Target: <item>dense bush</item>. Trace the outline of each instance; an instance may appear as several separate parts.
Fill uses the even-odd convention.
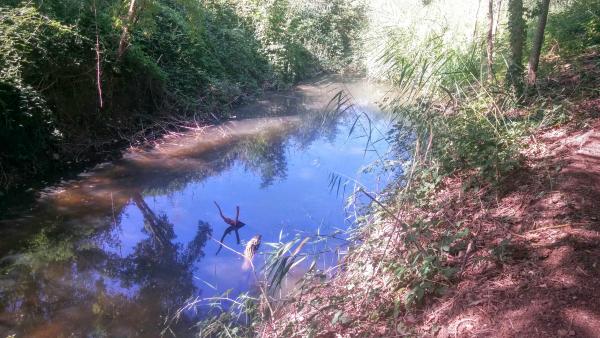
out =
[[[548,50],[556,45],[559,49],[560,53],[566,56],[574,55],[583,51],[590,46],[600,46],[600,1],[596,0],[572,0],[554,10],[549,16],[546,30],[547,34],[545,41]]]
[[[436,142],[434,146],[434,154],[439,163],[444,174],[451,174],[458,170],[469,170],[474,169],[483,178],[489,181],[497,181],[519,166],[518,146],[519,144],[520,130],[505,121],[501,121],[494,119],[493,115],[475,113],[469,107],[465,107],[460,112],[443,120],[443,124],[433,131],[438,133]]]
[[[1,168],[6,174],[2,183],[8,184],[10,169],[23,166],[34,172],[45,168],[44,163],[38,163],[38,159],[55,156],[53,149],[62,135],[56,126],[56,115],[52,113],[52,103],[48,101],[47,92],[54,84],[82,71],[84,38],[71,28],[41,15],[34,7],[19,8],[2,10],[0,17],[0,78],[0,143],[4,145],[0,157]]]

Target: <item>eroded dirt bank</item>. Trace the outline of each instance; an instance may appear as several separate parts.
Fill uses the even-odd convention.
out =
[[[600,236],[600,118],[600,100],[590,100],[577,106],[593,117],[577,126],[573,124],[543,130],[529,138],[528,147],[524,150],[525,166],[505,181],[501,192],[486,188],[466,194],[462,193],[460,177],[449,181],[438,195],[440,202],[444,201],[443,216],[455,220],[464,220],[468,214],[468,225],[474,235],[474,249],[459,283],[454,292],[428,305],[422,314],[421,329],[423,334],[432,334],[430,327],[435,326],[442,328],[435,334],[440,337],[468,336],[503,337],[527,336],[532,337],[570,336],[583,337],[597,337],[600,333]],[[492,255],[501,256],[489,260]]]

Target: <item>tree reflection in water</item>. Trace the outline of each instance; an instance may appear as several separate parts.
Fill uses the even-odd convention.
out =
[[[6,285],[0,285],[0,334],[14,330],[25,336],[56,336],[69,332],[76,335],[126,335],[159,336],[163,328],[162,321],[176,311],[191,296],[200,292],[193,282],[194,265],[204,257],[204,247],[211,234],[211,227],[207,222],[199,221],[195,237],[185,245],[173,242],[174,236],[173,225],[164,214],[156,216],[138,192],[131,199],[144,216],[143,230],[148,237],[136,244],[133,252],[124,257],[102,249],[102,244],[91,241],[80,241],[72,234],[67,235],[63,232],[44,231],[32,241],[29,250],[3,261],[3,275],[0,279]],[[173,324],[170,329],[186,331],[189,326],[184,317],[179,326]]]

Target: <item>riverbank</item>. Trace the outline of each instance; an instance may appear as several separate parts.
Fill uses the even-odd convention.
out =
[[[548,337],[555,336],[595,337],[600,327],[600,317],[597,312],[600,269],[595,262],[600,259],[600,216],[596,204],[600,197],[600,102],[592,88],[597,88],[597,53],[581,56],[577,67],[560,65],[556,69],[564,69],[546,80],[542,93],[557,106],[566,108],[559,119],[549,124],[528,124],[533,127],[518,140],[514,159],[519,163],[490,181],[481,178],[481,171],[458,169],[436,182],[423,161],[417,166],[410,189],[396,189],[379,197],[355,235],[356,243],[342,263],[342,268],[338,275],[324,282],[309,275],[272,318],[261,325],[263,336],[335,336],[469,336],[503,337],[512,336]],[[506,114],[509,119],[535,121],[539,106],[533,104]],[[430,146],[417,144],[416,154],[429,151]],[[562,94],[556,96],[557,83]]]
[[[294,302],[276,318],[277,328],[265,336],[277,336],[291,327],[300,336],[308,332],[303,328],[318,327],[317,335],[324,336],[335,333],[345,336],[400,336],[407,335],[449,337],[457,335],[494,337],[523,336],[539,337],[558,336],[594,337],[600,328],[600,317],[597,312],[600,271],[597,262],[600,257],[600,215],[596,203],[600,197],[600,173],[598,169],[600,149],[600,107],[597,100],[581,103],[592,106],[594,118],[587,119],[583,128],[574,124],[540,130],[527,139],[531,146],[523,152],[524,166],[504,181],[500,188],[489,186],[463,191],[470,174],[465,173],[445,180],[432,197],[435,201],[432,208],[409,211],[448,224],[459,224],[470,233],[463,242],[449,248],[440,258],[444,266],[456,270],[458,276],[433,280],[441,294],[427,297],[422,305],[409,309],[397,306],[404,295],[403,288],[395,291],[388,288],[385,275],[394,271],[363,271],[364,283],[357,279],[357,271],[341,274],[326,284],[316,288],[314,293],[301,293],[299,304]],[[381,241],[399,230],[388,229],[361,239],[365,241]],[[350,255],[347,260],[348,270],[364,265],[363,261],[353,262],[361,257]],[[386,260],[393,260],[394,249],[375,254],[387,255]],[[402,248],[403,242],[389,242],[389,248]]]
[[[446,0],[433,1],[259,0],[64,1],[58,0],[10,0],[0,10],[0,144],[11,145],[0,150],[0,190],[13,187],[21,191],[24,179],[41,177],[98,161],[133,143],[143,141],[120,158],[39,191],[37,200],[0,219],[0,257],[0,335],[105,336],[160,335],[226,337],[245,336],[592,336],[600,328],[597,311],[598,214],[594,203],[600,196],[598,185],[600,54],[600,2],[592,0],[553,2]],[[280,90],[320,72],[340,72],[358,63],[370,78],[385,81],[393,87],[374,110],[364,105],[354,112],[355,96],[340,90],[326,98],[336,109],[309,109],[310,115],[240,120],[230,108],[269,89]],[[261,238],[264,242],[256,257],[256,272],[244,270],[240,263],[245,240]],[[306,102],[281,96],[302,112]],[[235,120],[216,126],[203,126],[220,120]],[[203,316],[179,316],[199,309]],[[0,191],[0,197],[19,200]],[[356,176],[367,174],[366,184]],[[251,246],[246,257],[256,254]]]
[[[17,198],[12,193],[49,184],[70,171],[75,172],[95,163],[116,158],[123,147],[146,140],[173,128],[182,120],[204,123],[230,117],[231,108],[268,90],[283,89],[321,72],[341,70],[352,63],[352,56],[362,24],[361,4],[349,4],[342,2],[300,2],[293,4],[283,1],[260,4],[250,1],[217,1],[197,2],[181,1],[149,2],[131,1],[125,6],[123,1],[85,1],[77,5],[53,1],[10,1],[1,8],[0,27],[0,143],[10,145],[0,150],[0,199]]]
[[[293,88],[283,90],[269,89],[259,92],[249,92],[234,102],[220,107],[218,111],[210,111],[198,112],[192,116],[178,114],[164,111],[153,116],[146,116],[141,124],[134,124],[124,128],[112,129],[111,134],[103,136],[109,139],[94,140],[95,144],[83,143],[69,148],[67,153],[63,153],[56,159],[52,159],[52,168],[38,174],[15,173],[12,178],[5,178],[16,183],[0,187],[0,211],[7,211],[12,207],[32,204],[38,196],[39,191],[47,187],[55,185],[62,181],[67,181],[75,179],[82,173],[91,169],[101,163],[119,160],[128,149],[150,149],[158,142],[162,142],[171,135],[176,136],[194,129],[211,126],[231,121],[263,117],[275,117],[298,113],[298,109],[292,111],[290,101],[302,101],[302,95],[293,94]],[[295,86],[300,86],[324,79],[326,75],[320,74],[312,78],[298,82]],[[262,106],[262,101],[267,104]]]
[[[600,197],[600,107],[598,99],[581,101],[572,112],[588,116],[584,120],[538,131],[525,140],[529,145],[522,153],[525,159],[523,167],[504,181],[500,189],[483,188],[461,195],[461,177],[448,180],[436,196],[443,210],[437,216],[456,222],[463,221],[473,235],[471,252],[464,256],[461,276],[452,292],[429,303],[419,314],[415,323],[420,334],[431,334],[432,327],[439,327],[438,336],[444,337],[457,335],[499,337],[516,336],[544,337],[555,336],[595,337],[600,329],[600,317],[597,312],[600,271],[596,263],[600,257],[600,214],[596,204]]]

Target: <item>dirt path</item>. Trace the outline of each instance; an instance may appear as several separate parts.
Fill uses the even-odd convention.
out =
[[[574,128],[567,126],[547,130],[531,138],[529,148],[524,152],[526,167],[504,183],[505,191],[499,194],[473,193],[467,196],[457,193],[459,181],[448,183],[444,196],[447,200],[446,216],[459,220],[466,215],[473,216],[468,225],[473,230],[476,249],[471,257],[462,279],[453,293],[427,305],[421,316],[421,333],[426,336],[449,337],[600,337],[600,117],[586,121],[587,126]],[[600,100],[592,100],[579,105],[593,115],[600,116]]]

